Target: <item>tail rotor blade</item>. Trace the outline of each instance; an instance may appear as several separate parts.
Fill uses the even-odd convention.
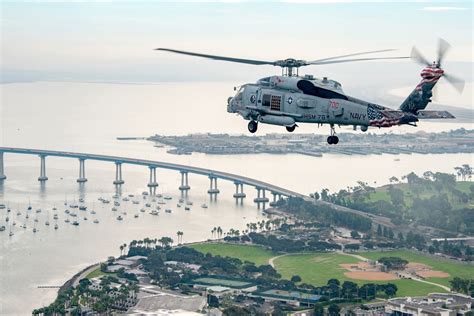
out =
[[[413,60],[419,63],[419,64],[426,65],[430,66],[431,64],[418,50],[416,47],[413,47],[411,52],[411,56],[412,60]]]
[[[451,46],[448,42],[443,39],[440,38],[438,43],[437,62],[438,66],[440,66],[446,54],[449,50]]]
[[[462,92],[464,88],[465,82],[464,80],[459,78],[445,73],[443,76],[459,93],[463,93]]]

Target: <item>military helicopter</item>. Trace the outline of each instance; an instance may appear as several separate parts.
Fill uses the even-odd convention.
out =
[[[384,106],[355,98],[345,94],[340,83],[326,78],[316,78],[311,75],[299,76],[299,68],[305,66],[364,61],[411,58],[403,57],[347,58],[362,55],[392,51],[391,49],[354,53],[311,61],[299,60],[291,58],[274,61],[268,61],[227,57],[163,48],[157,48],[157,50],[224,61],[257,65],[270,65],[282,67],[282,74],[263,78],[254,83],[242,84],[234,97],[229,97],[227,101],[227,112],[236,113],[248,121],[248,132],[255,133],[260,123],[284,126],[288,132],[293,132],[299,123],[330,124],[330,135],[327,139],[328,144],[338,144],[339,139],[335,131],[335,126],[348,125],[365,132],[370,127],[389,127],[406,124],[415,126],[419,119],[440,119],[455,118],[448,111],[428,111],[424,110],[431,100],[433,87],[442,76],[461,93],[465,82],[457,78],[446,74],[441,66],[444,56],[451,46],[445,41],[440,38],[438,49],[437,60],[431,63],[414,47],[411,54],[412,59],[426,66],[421,73],[422,80],[400,106],[399,109],[391,109]]]

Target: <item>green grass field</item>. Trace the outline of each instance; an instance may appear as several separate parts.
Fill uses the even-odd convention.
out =
[[[336,253],[316,253],[312,254],[302,254],[288,255],[277,258],[274,262],[277,271],[285,278],[290,279],[293,275],[298,275],[302,278],[302,282],[317,285],[325,285],[329,279],[336,278],[342,281],[348,280],[361,284],[368,283],[372,281],[355,280],[348,278],[344,275],[345,269],[341,268],[338,264],[347,263],[358,263],[359,259],[349,256]],[[451,278],[428,278],[427,281],[449,286],[449,280],[456,276],[463,278],[473,277],[474,273],[474,267],[441,259],[436,259],[418,254],[405,250],[385,252],[376,252],[358,253],[365,258],[376,260],[384,256],[395,256],[403,258],[411,262],[415,262],[425,264],[430,266],[435,270],[446,272],[450,274]],[[269,259],[278,255],[261,247],[255,246],[238,245],[222,243],[203,243],[190,246],[201,252],[216,255],[235,257],[239,259],[253,262],[258,265],[267,264]],[[374,283],[386,283],[388,282],[396,284],[398,288],[397,296],[409,296],[424,295],[433,292],[446,292],[438,286],[423,283],[411,280],[400,280],[372,282]]]
[[[410,262],[415,262],[425,264],[431,266],[435,270],[443,271],[450,274],[452,276],[449,278],[428,278],[427,281],[429,281],[449,286],[449,281],[454,277],[467,278],[471,278],[474,274],[474,266],[470,265],[466,265],[442,259],[443,258],[437,259],[415,253],[405,250],[398,250],[400,251],[382,252],[374,252],[360,253],[360,255],[369,259],[376,260],[384,256],[394,256],[402,258],[407,260]]]
[[[117,276],[117,273],[106,273],[101,271],[99,266],[98,268],[94,270],[88,274],[86,276],[87,279],[91,279],[97,277],[105,275],[112,276]]]
[[[243,261],[248,261],[253,262],[258,265],[268,264],[268,260],[277,255],[272,252],[258,246],[254,246],[238,245],[223,243],[203,243],[199,244],[190,245],[189,247],[193,248],[203,253],[210,253],[213,255],[227,256],[231,257],[238,258]]]
[[[318,286],[326,284],[328,279],[335,278],[341,281],[351,281],[361,285],[365,283],[376,283],[380,284],[389,282],[397,285],[398,289],[397,296],[409,296],[424,295],[433,292],[445,292],[443,289],[437,286],[418,282],[410,280],[374,281],[367,281],[350,279],[344,275],[345,269],[340,267],[339,264],[348,263],[356,263],[360,261],[356,258],[335,253],[319,253],[314,254],[310,254],[290,255],[279,258],[275,260],[275,265],[278,272],[285,278],[290,278],[294,275],[298,275],[302,278],[302,282],[312,284]]]

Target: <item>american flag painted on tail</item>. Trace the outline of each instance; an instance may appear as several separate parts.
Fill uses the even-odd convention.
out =
[[[397,117],[389,117],[385,114],[371,105],[369,105],[367,109],[367,112],[370,126],[381,127],[388,127],[392,126],[397,125],[400,123],[400,119]]]

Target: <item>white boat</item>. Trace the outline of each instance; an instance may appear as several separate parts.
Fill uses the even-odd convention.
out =
[[[122,216],[119,215],[116,219],[121,221],[122,220],[123,220]]]
[[[38,218],[36,218],[35,217],[34,222],[38,222]]]
[[[158,200],[156,198],[151,198],[153,199],[150,201],[155,202]]]
[[[105,199],[102,201],[104,204],[108,204],[111,202],[109,200]]]
[[[87,206],[85,206],[81,205],[79,208],[79,210],[84,211],[88,210],[87,209]]]
[[[144,196],[148,195],[148,192],[144,191],[143,190],[142,195],[146,195]]]
[[[125,201],[127,201],[131,200],[127,197],[126,197],[121,200]]]
[[[7,222],[9,221],[9,217],[7,216],[5,219],[6,223]]]
[[[187,200],[186,205],[193,205],[193,202],[192,201],[188,201]]]
[[[125,211],[121,213],[124,215],[127,215],[127,212]]]
[[[55,230],[59,229],[58,228],[58,224],[55,224],[54,227]]]
[[[200,206],[203,208],[208,208],[208,205],[204,203]]]
[[[146,203],[145,206],[147,207],[151,207],[151,204],[150,203]]]
[[[159,198],[160,198],[164,195],[160,194],[155,195]]]
[[[134,218],[138,218],[139,216],[139,214],[135,214],[134,217]]]
[[[83,198],[79,198],[79,202],[83,203],[84,201],[84,199]]]
[[[172,210],[168,208],[164,210],[166,211],[164,212],[168,213],[172,213]]]
[[[42,211],[41,209],[38,209],[34,212],[39,213],[43,212]]]
[[[45,223],[46,226],[49,226],[50,224],[49,220],[48,222],[47,220]]]
[[[110,210],[115,211],[117,211],[117,209],[118,208],[114,207]]]
[[[98,221],[100,220],[96,219],[92,222],[95,223],[96,223],[96,224],[100,222]]]
[[[179,208],[182,206],[179,202],[177,205],[178,209]]]
[[[53,217],[53,219],[57,220],[58,219],[58,215],[56,214],[54,214]]]
[[[179,203],[183,203],[184,201],[183,197],[182,199],[181,197],[179,200]]]
[[[72,225],[77,226],[79,226],[79,222],[78,221],[74,221],[72,224]]]
[[[86,221],[89,219],[86,217],[84,217],[83,220]]]
[[[154,210],[153,210],[149,213],[152,215],[159,215],[158,211]]]
[[[142,209],[141,207],[140,212],[145,212],[146,211],[143,207]]]
[[[36,233],[37,231],[37,229],[35,228],[33,228],[33,233]]]
[[[134,204],[138,204],[141,203],[137,200],[133,200],[132,203]]]
[[[185,210],[188,211],[192,210],[191,209],[189,206],[185,206]]]
[[[6,207],[6,205],[4,204],[0,204],[0,209],[5,209]]]
[[[128,197],[133,198],[134,196],[134,194],[129,194]]]
[[[10,238],[11,237],[15,234],[11,231],[9,233]]]
[[[69,223],[70,221],[68,217],[65,221],[65,223]]]
[[[164,198],[166,200],[170,200],[173,198],[171,196],[167,195],[165,195]]]
[[[89,213],[93,214],[96,214],[96,211],[93,210]]]
[[[119,198],[119,195],[117,194],[115,194],[111,197],[115,198]]]
[[[29,217],[29,215],[27,213],[25,217],[27,220]]]
[[[52,210],[55,211],[58,209],[55,207],[53,207]]]
[[[15,214],[18,216],[22,215],[21,214],[21,212],[19,211]]]
[[[156,203],[162,205],[166,204],[167,203],[163,200],[160,200]]]
[[[16,222],[14,220],[12,223],[13,226],[16,226]]]
[[[114,204],[114,206],[120,206],[120,203],[117,201],[115,201]]]
[[[5,231],[6,229],[7,228],[3,225],[1,226],[0,227],[0,231]]]
[[[70,211],[66,209],[65,212],[67,214],[71,213],[70,212]]]
[[[74,213],[70,213],[70,216],[75,217],[78,215]]]

